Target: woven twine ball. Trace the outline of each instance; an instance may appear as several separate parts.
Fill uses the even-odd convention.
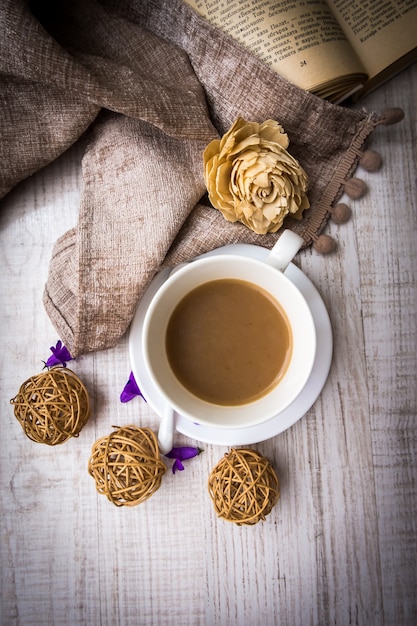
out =
[[[233,522],[239,525],[252,525],[264,520],[277,502],[280,496],[280,490],[278,478],[269,460],[253,450],[247,449],[231,449],[216,466],[209,476],[208,488],[217,516],[227,521]]]
[[[22,384],[17,395],[10,401],[14,406],[14,413],[25,433],[31,440],[53,446],[65,442],[72,437],[77,437],[90,416],[90,404],[87,390],[76,374],[67,368],[55,367],[30,378]]]
[[[95,479],[97,492],[106,496],[115,506],[135,506],[145,501],[159,489],[166,467],[160,459],[157,440],[152,430],[134,426],[120,427],[109,435],[97,440],[93,447],[88,466],[89,474]]]

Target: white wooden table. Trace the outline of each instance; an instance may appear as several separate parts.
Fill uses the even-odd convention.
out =
[[[338,251],[327,258],[310,249],[298,255],[296,262],[320,291],[330,314],[334,336],[334,354],[329,378],[319,398],[305,416],[285,432],[253,447],[272,460],[281,481],[281,499],[264,523],[242,528],[216,518],[206,487],[209,474],[229,447],[203,443],[204,452],[175,476],[167,470],[161,489],[145,503],[135,507],[117,508],[97,492],[86,467],[93,443],[116,425],[139,424],[157,428],[159,418],[139,397],[124,405],[118,399],[130,371],[127,336],[115,349],[79,358],[73,366],[90,391],[94,413],[79,437],[55,448],[33,443],[24,435],[9,403],[23,381],[41,371],[50,347],[58,338],[42,306],[42,294],[53,244],[57,238],[76,223],[81,181],[80,167],[83,145],[77,145],[51,165],[18,186],[3,200],[0,213],[1,443],[1,626],[87,626],[208,625],[230,626],[321,625],[400,626],[417,624],[416,467],[417,280],[416,197],[417,130],[416,123],[417,69],[414,65],[363,101],[363,106],[379,111],[400,105],[407,115],[401,124],[375,130],[370,146],[382,154],[385,166],[377,173],[358,172],[371,189],[364,198],[351,204],[354,218],[342,227],[331,223],[326,231],[339,241]],[[197,442],[178,434],[176,444]]]

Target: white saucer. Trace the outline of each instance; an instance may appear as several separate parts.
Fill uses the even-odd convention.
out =
[[[176,414],[175,419],[176,430],[198,441],[212,444],[232,446],[253,444],[270,438],[288,429],[308,411],[317,399],[327,379],[332,359],[333,341],[331,325],[327,310],[319,293],[307,276],[291,262],[284,274],[298,287],[310,306],[317,332],[317,350],[312,373],[302,392],[290,406],[279,414],[260,425],[239,429],[217,429],[193,423],[182,415]],[[141,300],[131,325],[129,339],[129,352],[132,370],[136,381],[144,397],[155,412],[161,417],[164,409],[164,401],[147,374],[143,359],[141,337],[145,313],[155,293],[168,277],[172,270],[166,269],[156,275]],[[270,251],[258,246],[247,244],[231,244],[200,256],[209,256],[219,254],[237,254],[264,260]]]

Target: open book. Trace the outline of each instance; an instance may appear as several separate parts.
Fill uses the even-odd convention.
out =
[[[296,85],[338,104],[354,94],[356,98],[367,93],[417,59],[417,0],[198,0],[185,0],[189,5],[208,20],[244,45],[281,75]]]

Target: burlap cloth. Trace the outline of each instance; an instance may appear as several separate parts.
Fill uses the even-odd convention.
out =
[[[290,138],[290,152],[298,159],[310,177],[310,207],[301,223],[289,220],[285,224],[303,235],[307,246],[323,228],[330,208],[342,193],[344,180],[351,175],[357,164],[359,150],[378,122],[375,114],[334,106],[292,86],[237,44],[204,21],[179,0],[93,0],[43,1],[3,0],[0,4],[1,50],[0,54],[1,160],[0,196],[4,196],[14,185],[61,154],[87,130],[89,138],[82,165],[83,183],[78,225],[58,239],[53,252],[43,303],[59,335],[74,356],[115,345],[128,327],[142,293],[162,264],[174,264],[229,242],[248,242],[271,247],[279,235],[256,235],[242,225],[231,224],[204,201],[202,151],[209,141],[226,131],[239,115],[252,121],[279,120]]]

